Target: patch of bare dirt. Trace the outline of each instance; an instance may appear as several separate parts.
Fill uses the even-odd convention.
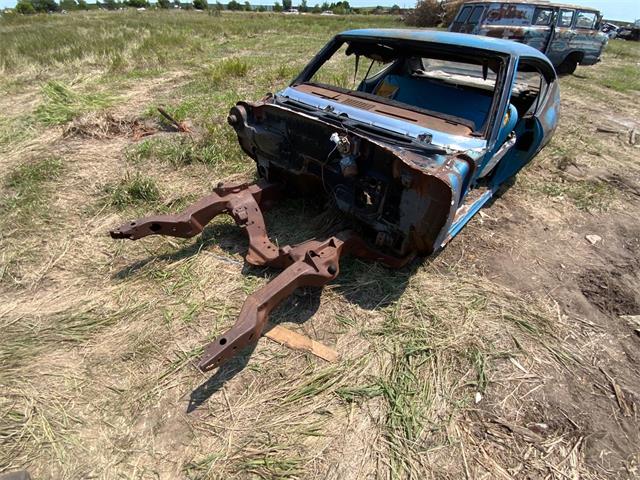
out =
[[[593,270],[587,270],[579,279],[580,290],[590,303],[597,307],[603,314],[616,316],[640,314],[640,307],[636,300],[636,296],[630,289],[623,280],[621,272],[615,270],[612,272]]]

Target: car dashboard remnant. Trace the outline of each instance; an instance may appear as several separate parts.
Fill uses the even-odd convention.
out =
[[[213,192],[180,214],[152,216],[130,222],[110,232],[112,237],[136,240],[152,234],[187,238],[195,236],[217,215],[229,214],[248,236],[249,246],[246,261],[252,265],[264,265],[284,269],[271,282],[248,297],[234,326],[207,346],[199,365],[204,370],[217,367],[260,338],[271,310],[300,286],[322,286],[338,276],[340,256],[350,254],[399,269],[417,255],[426,256],[445,246],[506,181],[518,172],[549,140],[558,123],[559,93],[554,69],[544,55],[531,47],[506,41],[446,32],[377,29],[347,31],[333,38],[287,88],[256,103],[240,102],[231,109],[228,119],[244,152],[256,162],[257,182],[232,186],[219,185]],[[276,246],[269,238],[261,210],[274,205],[284,196],[322,197],[350,220],[349,229],[333,233],[323,240],[310,240],[295,246]]]

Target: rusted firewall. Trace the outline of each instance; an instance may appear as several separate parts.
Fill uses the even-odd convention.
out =
[[[319,119],[267,99],[258,103],[241,102],[231,110],[228,121],[237,132],[240,144],[245,152],[256,161],[259,175],[273,182],[286,184],[288,192],[295,191],[306,196],[312,191],[321,192],[341,210],[353,218],[375,246],[395,256],[404,256],[412,252],[427,255],[438,249],[444,238],[445,227],[457,202],[456,194],[474,164],[448,157],[443,150],[428,143],[413,142],[406,137],[393,139],[398,146],[392,145],[376,131],[353,128],[341,135],[352,147],[339,155],[336,144],[331,141],[332,136],[344,129],[341,119]],[[345,160],[353,163],[358,175],[346,175],[343,167]],[[456,170],[456,164],[462,164],[467,170]]]

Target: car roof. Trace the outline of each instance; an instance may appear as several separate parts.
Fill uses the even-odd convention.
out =
[[[590,11],[600,13],[598,9],[590,7],[567,3],[560,3],[541,0],[534,0],[530,1],[524,0],[471,0],[463,3],[466,5],[493,3],[519,4],[546,7],[554,7],[586,11]]]
[[[550,64],[549,59],[540,51],[527,45],[513,41],[475,35],[423,29],[379,29],[359,29],[342,32],[338,37],[343,38],[372,38],[406,40],[429,43],[433,43],[478,49],[505,54],[516,57],[525,57],[536,58]]]

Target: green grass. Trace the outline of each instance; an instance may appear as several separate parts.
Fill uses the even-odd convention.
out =
[[[229,58],[231,59],[226,59],[214,66],[212,70],[207,73],[212,87],[216,87],[222,84],[226,80],[230,78],[241,78],[246,76],[250,69],[250,67],[246,60],[238,58]]]
[[[128,174],[115,185],[108,185],[104,188],[107,194],[107,203],[119,209],[124,209],[131,206],[146,204],[152,204],[158,201],[161,197],[160,191],[154,179],[139,173],[132,174]]]
[[[42,87],[43,103],[36,109],[35,114],[36,118],[45,125],[57,125],[66,123],[82,114],[103,109],[111,105],[113,101],[110,97],[104,94],[97,93],[83,94],[76,92],[66,85],[62,83],[54,81],[50,81]]]
[[[204,165],[210,167],[213,178],[220,178],[245,170],[251,161],[242,153],[237,144],[237,139],[234,131],[226,125],[220,126],[214,125],[203,137],[195,139],[189,136],[183,136],[168,138],[152,139],[143,141],[128,150],[127,157],[131,162],[139,164],[145,161],[161,161],[178,168],[196,164]]]
[[[305,471],[303,467],[304,459],[296,456],[292,456],[280,451],[282,449],[275,446],[256,453],[247,458],[243,459],[240,467],[240,471],[263,479],[273,479],[292,480],[300,478],[304,478]]]
[[[640,59],[640,47],[634,42],[615,39],[614,40],[610,40],[605,50],[606,57],[610,57],[618,59],[636,61]]]
[[[28,114],[19,116],[16,118],[0,118],[0,151],[7,150],[12,145],[28,138],[33,132],[35,126],[33,116]]]
[[[550,197],[558,199],[566,199],[573,203],[580,210],[591,212],[602,212],[608,209],[614,197],[615,191],[613,187],[607,183],[596,180],[569,180],[563,181],[561,180],[556,182],[547,182],[536,184],[539,191]]]
[[[43,159],[22,164],[9,173],[4,182],[6,190],[2,203],[3,210],[22,216],[28,216],[45,207],[48,191],[47,184],[58,177],[63,169],[63,164],[61,159],[57,157],[48,157]]]
[[[607,69],[599,80],[599,83],[606,87],[614,90],[620,92],[640,91],[640,66],[637,60],[635,60],[635,64],[631,64],[613,67]]]
[[[295,18],[263,13],[223,14],[219,18],[190,12],[148,11],[143,14],[130,10],[116,14],[108,12],[75,13],[66,17],[60,15],[4,18],[0,20],[0,71],[11,73],[25,72],[34,67],[47,68],[47,74],[52,75],[57,70],[72,75],[98,66],[106,73],[121,73],[158,68],[166,69],[179,66],[192,68],[203,65],[215,65],[219,59],[236,55],[239,50],[249,47],[258,54],[272,51],[270,43],[262,43],[257,50],[254,45],[266,36],[283,42],[291,53],[308,44],[313,51],[328,40],[330,35],[352,28],[373,26],[393,26],[398,24],[396,19],[389,17],[354,16],[331,18],[316,16],[299,16]],[[235,73],[242,72],[242,64],[228,68]]]

